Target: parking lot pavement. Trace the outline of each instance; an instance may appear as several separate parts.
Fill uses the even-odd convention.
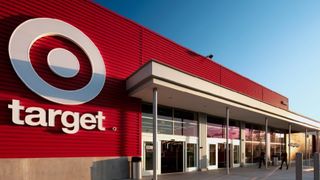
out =
[[[291,180],[295,179],[295,167],[292,167],[287,170],[284,167],[282,170],[278,169],[280,167],[269,167],[268,169],[262,168],[260,169],[256,167],[246,167],[244,168],[238,168],[230,169],[230,174],[226,175],[225,169],[212,170],[203,172],[176,173],[170,174],[159,175],[159,180],[210,180],[214,179],[221,180]],[[313,168],[305,168],[303,172],[303,179],[306,180],[313,179]],[[153,177],[144,177],[143,180],[151,180]]]

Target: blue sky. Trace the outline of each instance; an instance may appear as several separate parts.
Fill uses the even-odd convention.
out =
[[[264,1],[244,0],[239,1],[229,0],[116,0],[96,0],[96,2],[115,12],[136,22],[184,46],[202,55],[213,54],[215,61],[239,73],[288,97],[291,110],[305,115],[320,121],[320,112],[318,104],[320,100],[320,15],[320,1],[314,0],[268,0]]]

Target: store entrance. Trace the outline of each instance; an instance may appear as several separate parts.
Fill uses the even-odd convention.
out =
[[[224,143],[218,143],[218,168],[226,168],[226,144]],[[230,152],[232,152],[232,146],[233,145],[229,144],[229,167],[231,167],[232,163],[232,157]]]
[[[161,141],[161,173],[167,173],[178,172],[182,172],[183,170],[183,142],[171,141]]]
[[[208,152],[209,156],[208,161],[208,168],[209,170],[213,169],[222,168],[226,168],[226,144],[225,139],[212,138],[208,138]],[[239,167],[240,165],[240,141],[238,140],[230,140],[229,145],[229,166],[230,168]]]

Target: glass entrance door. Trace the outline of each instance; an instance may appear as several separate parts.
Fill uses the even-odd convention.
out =
[[[207,155],[208,153],[208,169],[226,168],[226,140],[221,138],[208,138]],[[229,143],[229,167],[231,168],[240,166],[240,141],[238,140],[230,140]]]
[[[161,173],[167,173],[178,172],[182,172],[183,170],[183,142],[171,141],[161,141]]]
[[[218,143],[218,168],[225,168],[226,166],[226,144],[224,143]],[[232,162],[231,159],[232,159],[230,155],[231,148],[231,144],[229,144],[229,162],[229,167],[231,167],[231,163],[230,162]]]
[[[233,145],[233,167],[239,167],[240,165],[240,146],[238,143],[237,145]]]
[[[144,143],[144,147],[145,157],[144,155],[145,161],[144,159],[145,163],[145,167],[144,168],[146,171],[153,170],[153,143],[151,142],[146,142]]]
[[[209,150],[209,155],[208,153],[209,157],[209,169],[216,169],[217,167],[217,144],[209,144],[208,148]]]

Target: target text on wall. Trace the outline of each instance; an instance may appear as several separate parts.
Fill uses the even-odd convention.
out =
[[[106,73],[104,61],[98,49],[88,36],[87,36],[80,30],[72,25],[58,19],[46,18],[33,18],[22,23],[15,29],[10,38],[8,47],[10,60],[14,70],[23,83],[32,91],[43,98],[55,103],[71,106],[84,104],[94,99],[100,93],[104,86]],[[75,90],[62,89],[46,82],[35,70],[29,55],[31,46],[36,40],[47,36],[58,36],[71,41],[81,48],[87,56],[91,66],[92,72],[89,82],[84,86]],[[105,118],[102,111],[98,111],[94,114],[90,113],[83,113],[68,111],[64,111],[57,109],[46,109],[39,107],[25,107],[20,104],[20,100],[13,99],[11,104],[8,104],[8,108],[12,110],[12,122],[17,125],[23,125],[47,127],[55,127],[59,118],[62,125],[62,132],[69,134],[76,134],[80,129],[105,131],[105,127],[103,127],[103,122]],[[80,66],[77,57],[71,52],[66,49],[60,48],[55,48],[50,51],[47,57],[47,63],[51,71],[56,75],[65,78],[73,78],[80,72]],[[24,119],[20,119],[22,114],[26,114]]]
[[[95,129],[101,131],[105,131],[105,127],[103,126],[103,122],[105,119],[103,112],[99,111],[95,114],[88,113],[80,114],[79,112],[65,111],[54,109],[50,109],[46,110],[40,107],[25,107],[20,104],[20,100],[12,100],[12,104],[8,104],[8,108],[12,110],[12,122],[17,125],[41,126],[44,127],[55,127],[56,122],[55,121],[60,118],[61,123],[63,127],[62,128],[62,132],[69,134],[74,134],[78,132],[81,128],[87,130],[93,130]],[[21,120],[21,112],[25,112],[26,116]]]

